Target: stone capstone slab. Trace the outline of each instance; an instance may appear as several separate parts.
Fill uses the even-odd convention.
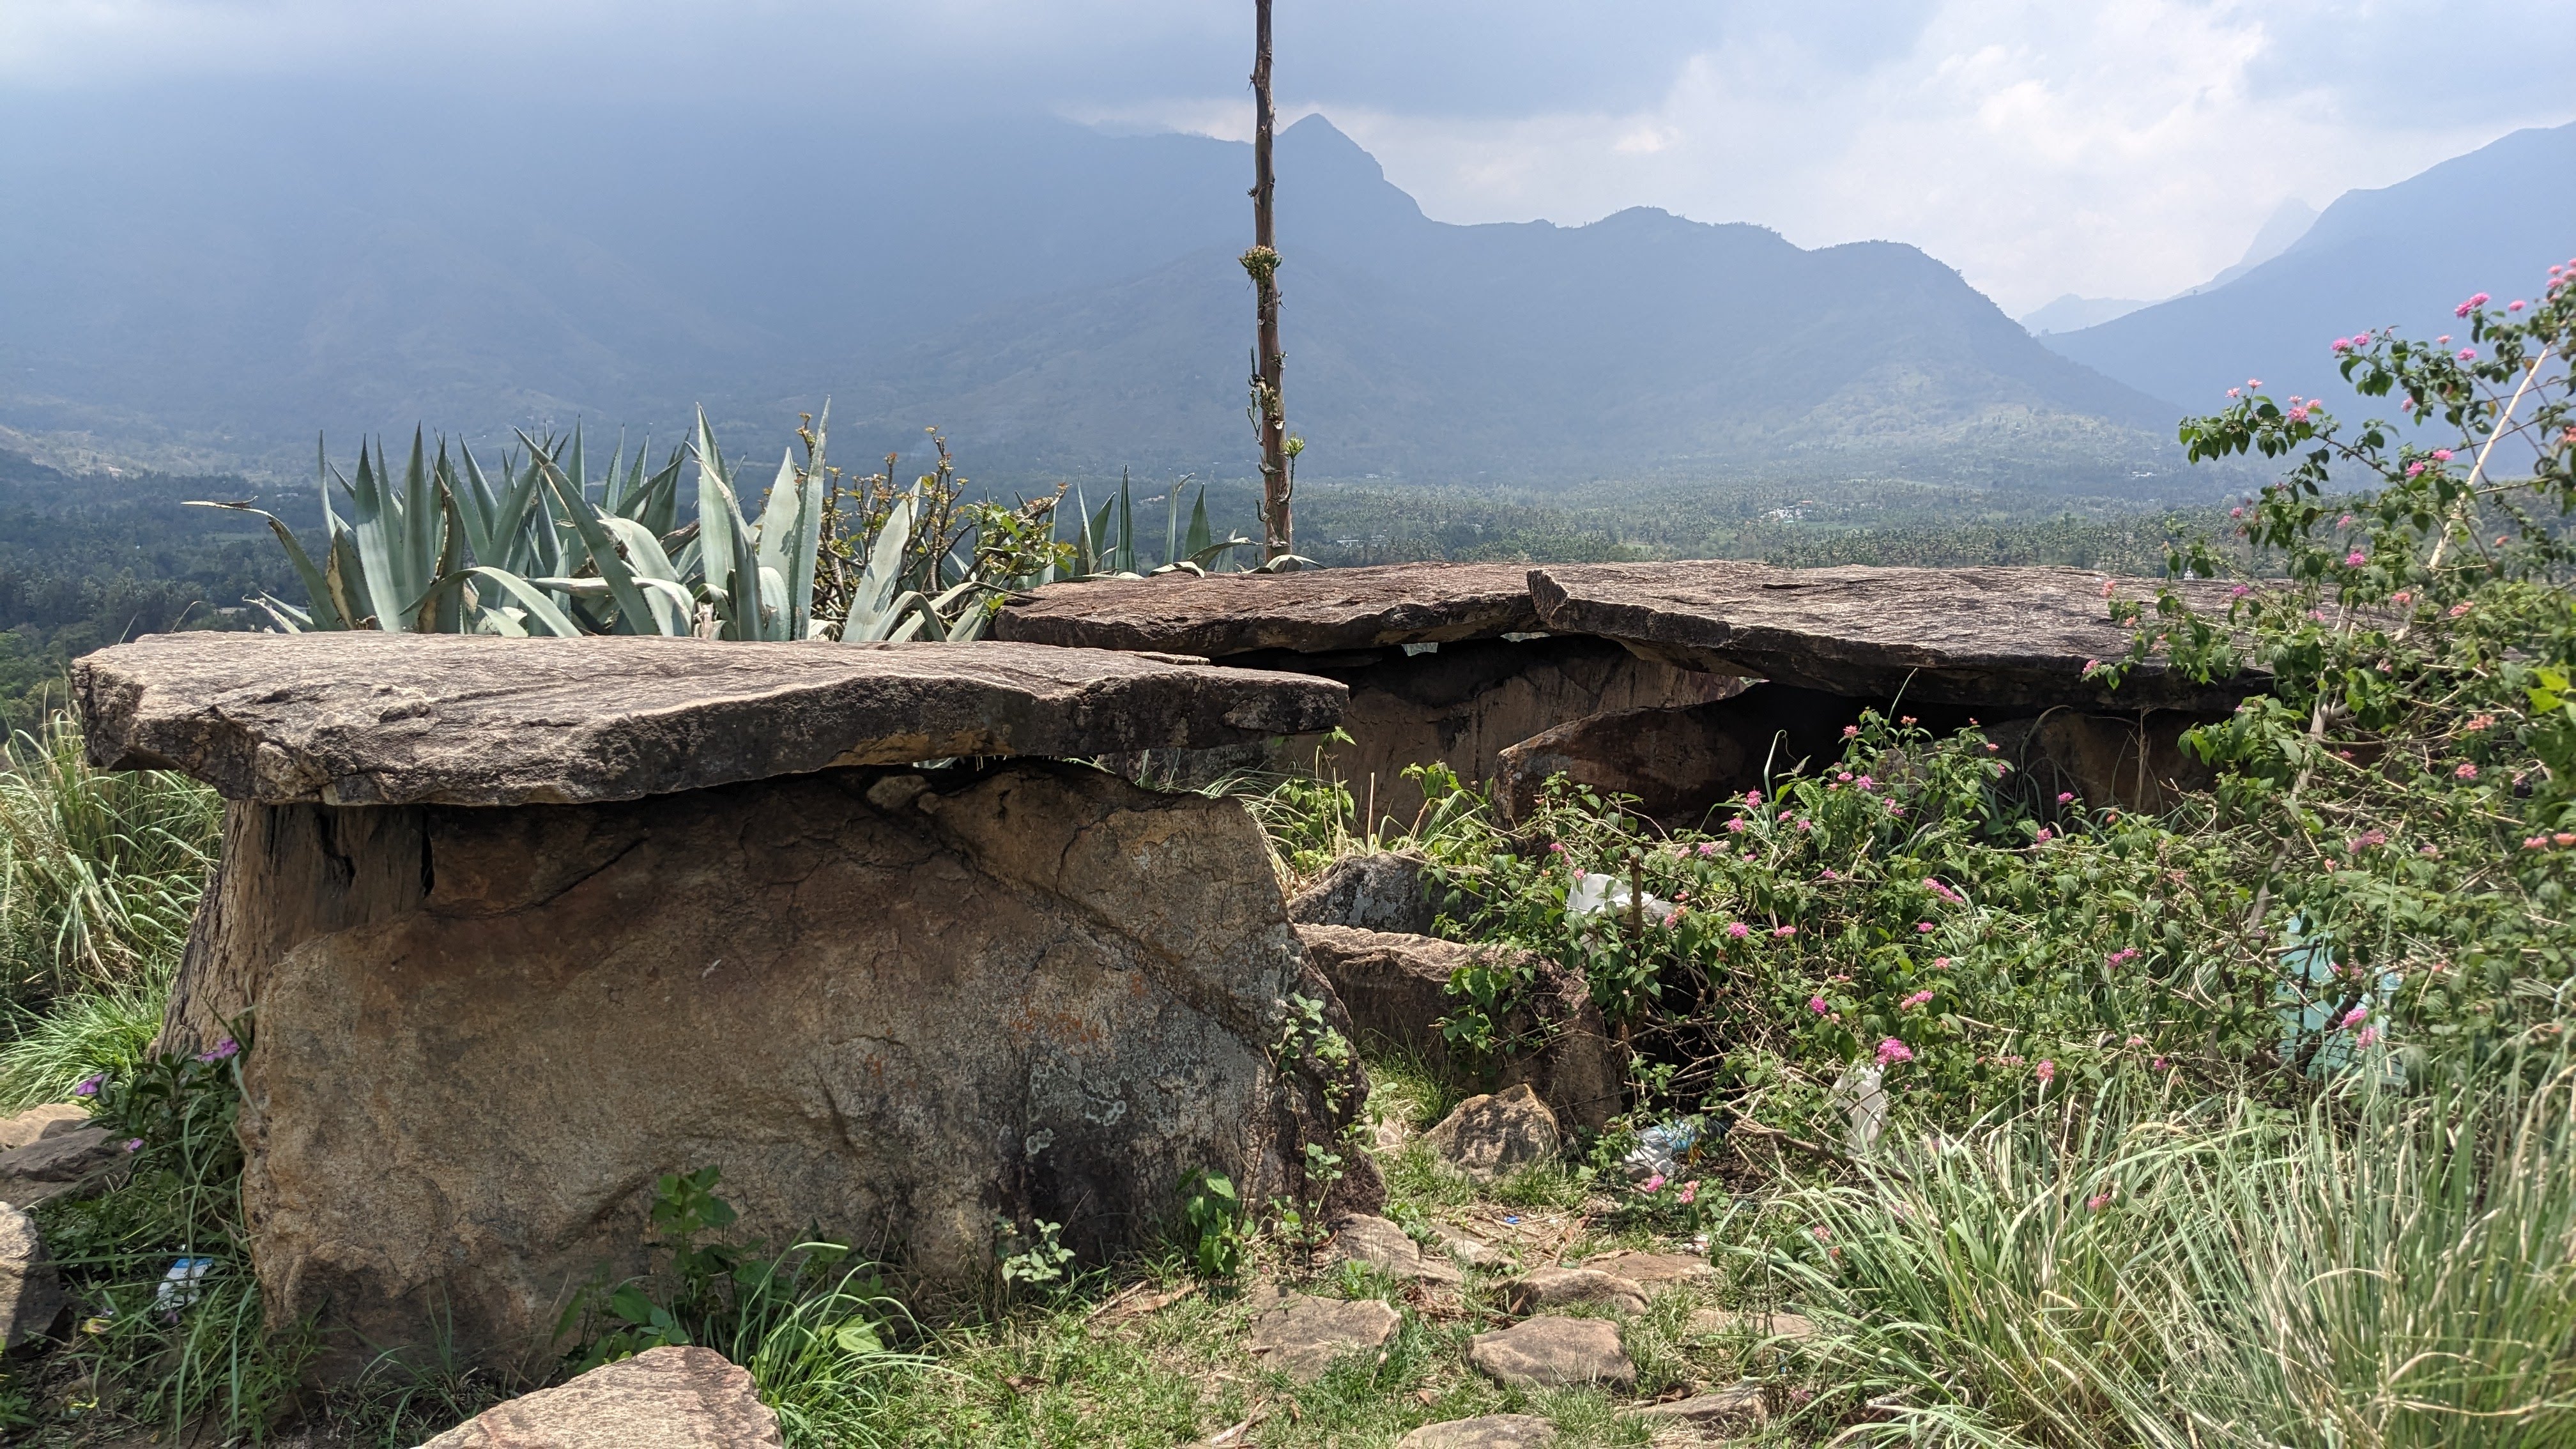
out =
[[[179,770],[211,783],[227,798],[271,804],[508,806],[623,800],[830,768],[980,756],[1082,756],[1165,747],[1208,747],[1322,730],[1339,721],[1348,691],[1327,678],[1220,668],[1200,659],[997,643],[852,645],[623,637],[528,639],[356,632],[273,635],[210,632],[151,636],[77,660],[73,683],[94,764]]]
[[[1528,1388],[1559,1388],[1601,1383],[1622,1389],[1633,1388],[1638,1370],[1624,1351],[1617,1325],[1606,1320],[1549,1315],[1530,1318],[1504,1329],[1474,1336],[1470,1341],[1469,1362],[1502,1384]]]
[[[1557,1430],[1546,1420],[1532,1415],[1499,1414],[1425,1425],[1414,1430],[1397,1442],[1397,1449],[1540,1449],[1557,1441]]]
[[[1376,1351],[1390,1341],[1401,1324],[1401,1315],[1394,1307],[1376,1299],[1336,1300],[1285,1292],[1274,1288],[1255,1300],[1259,1306],[1253,1321],[1248,1348],[1260,1365],[1308,1382],[1320,1377],[1334,1360],[1348,1353]]]
[[[1134,1246],[1178,1211],[1177,1184],[1198,1167],[1228,1174],[1250,1201],[1307,1197],[1305,1147],[1338,1145],[1366,1090],[1305,1060],[1273,1061],[1293,994],[1337,1002],[1305,964],[1261,836],[1238,801],[1147,791],[1086,765],[1018,760],[980,769],[837,770],[582,807],[228,805],[224,863],[203,904],[164,1039],[199,1040],[249,1010],[260,1029],[243,1063],[244,1208],[265,1305],[284,1322],[315,1312],[334,1343],[419,1344],[437,1330],[472,1360],[544,1356],[565,1295],[604,1270],[612,1281],[643,1269],[655,1177],[715,1166],[740,1237],[787,1243],[819,1235],[885,1256],[932,1301],[992,1283],[998,1221],[1063,1223],[1063,1242],[1092,1263]],[[1326,1213],[1375,1210],[1383,1192],[1368,1154],[1350,1153]]]
[[[15,1349],[46,1332],[59,1316],[68,1299],[55,1268],[46,1253],[34,1219],[15,1206],[0,1203],[0,1349]]]
[[[776,1449],[785,1442],[773,1412],[760,1401],[752,1376],[709,1347],[660,1347],[589,1371],[564,1384],[510,1400],[426,1442],[420,1449]]]
[[[994,624],[995,638],[1076,647],[1159,651],[1217,658],[1269,649],[1314,654],[1415,644],[1439,644],[1539,631],[1524,564],[1411,563],[1273,574],[1237,573],[1057,584],[1013,596]]]
[[[1874,702],[1894,699],[2026,710],[2071,705],[2125,712],[2159,708],[2226,709],[2263,685],[2257,676],[2200,686],[2158,660],[2139,667],[2117,691],[2083,676],[2088,661],[2119,659],[2129,648],[2130,630],[2111,621],[2104,585],[2126,597],[2153,599],[2155,583],[2059,567],[1899,568],[1856,566],[1793,570],[1741,561],[1545,566],[1530,571],[1530,587],[1545,629],[1615,639],[1646,657],[1723,674],[1750,676]],[[2176,585],[2196,609],[2223,614],[2227,586],[2207,581]]]

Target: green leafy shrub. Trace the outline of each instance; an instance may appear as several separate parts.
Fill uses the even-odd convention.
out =
[[[1232,1279],[1239,1273],[1250,1233],[1246,1210],[1230,1177],[1200,1168],[1185,1179],[1181,1187],[1183,1243],[1199,1276],[1214,1280]]]

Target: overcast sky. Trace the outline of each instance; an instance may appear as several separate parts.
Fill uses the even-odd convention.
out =
[[[1775,227],[1801,246],[1880,237],[1922,245],[2017,314],[2063,293],[2155,298],[2199,282],[2234,260],[2284,197],[2321,206],[2348,188],[2384,185],[2515,129],[2575,120],[2576,20],[2565,0],[2470,0],[2441,4],[2139,0],[1708,0],[1278,0],[1278,84],[1287,115],[1320,109],[1373,152],[1438,219],[1588,221],[1632,204]],[[152,85],[190,76],[398,75],[439,84],[461,104],[504,95],[513,84],[689,92],[748,107],[795,99],[861,107],[1040,108],[1097,124],[1246,136],[1250,5],[1236,0],[365,0],[0,0],[0,86],[19,91]]]

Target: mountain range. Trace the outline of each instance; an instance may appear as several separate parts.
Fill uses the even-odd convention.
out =
[[[742,451],[765,450],[829,397],[839,460],[920,449],[924,427],[942,427],[984,483],[1171,473],[1248,480],[1250,287],[1235,258],[1248,237],[1248,146],[1187,135],[1122,136],[1036,116],[866,118],[822,108],[741,113],[676,101],[465,108],[380,92],[229,89],[114,96],[1,96],[0,432],[70,455],[301,473],[320,431],[344,453],[358,435],[427,426],[498,449],[513,429],[626,428],[673,440],[701,402]],[[2003,479],[2093,493],[2159,491],[2174,468],[2173,418],[2233,380],[2323,375],[2324,340],[2376,321],[2415,319],[2576,248],[2576,188],[2533,184],[2576,175],[2576,127],[2520,133],[2388,190],[2344,196],[2283,252],[2183,297],[2037,339],[1934,257],[1886,240],[1803,250],[1761,226],[1705,224],[1638,207],[1580,226],[1435,222],[1321,115],[1281,134],[1279,176],[1290,412],[1309,479],[1522,484],[1795,476]]]
[[[635,426],[672,438],[696,401],[729,428],[773,439],[828,396],[842,458],[919,446],[923,427],[942,426],[988,481],[1162,470],[1249,478],[1253,437],[1244,410],[1252,302],[1236,257],[1248,234],[1248,146],[1192,136],[1117,136],[1045,119],[862,127],[823,116],[748,121],[701,110],[532,110],[424,125],[403,107],[222,94],[179,98],[192,125],[66,100],[0,102],[0,124],[25,141],[1,153],[0,303],[0,424],[28,435],[298,471],[318,430],[342,438],[427,424],[496,444],[508,427]],[[1707,225],[1640,208],[1585,225],[1437,223],[1324,117],[1308,116],[1279,139],[1280,207],[1291,411],[1307,477],[1547,484],[1607,477],[1692,478],[1780,464],[1846,474],[1909,467],[2118,480],[2168,450],[2169,407],[2045,349],[1946,265],[1896,242],[1803,249],[1756,225]]]
[[[2226,388],[2259,377],[2273,393],[2336,396],[2343,390],[2328,344],[2335,338],[2394,323],[2421,339],[2452,332],[2456,303],[2481,290],[2501,301],[2540,294],[2550,265],[2576,259],[2576,123],[2518,131],[2387,188],[2346,192],[2276,257],[2192,292],[2079,330],[2050,333],[2041,340],[2053,350],[2178,408],[2217,407]]]

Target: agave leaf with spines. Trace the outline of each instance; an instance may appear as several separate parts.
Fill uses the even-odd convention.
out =
[[[569,479],[560,466],[522,433],[520,438],[539,454],[538,466],[544,470],[545,481],[568,518],[599,575],[608,585],[616,610],[612,626],[615,632],[626,634],[667,633],[662,616],[657,613],[603,518],[589,505],[579,486]]]

